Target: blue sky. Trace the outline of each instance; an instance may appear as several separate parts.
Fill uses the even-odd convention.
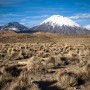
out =
[[[66,16],[72,19],[78,23],[83,26],[85,25],[89,25],[90,23],[90,0],[0,0],[0,25],[6,24],[7,23],[13,21],[19,22],[29,27],[31,27],[37,25],[47,18],[51,16],[52,15],[61,15]]]

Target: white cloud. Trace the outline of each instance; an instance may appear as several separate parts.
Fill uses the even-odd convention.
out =
[[[0,14],[0,16],[4,16],[2,17],[7,16],[24,16],[22,15],[10,13],[6,14]]]
[[[24,25],[32,27],[33,26],[37,25],[43,21],[43,19],[44,19],[50,16],[51,15],[39,15],[41,16],[37,15],[39,16],[28,16],[22,19],[21,19],[20,23]]]
[[[26,26],[31,27],[38,25],[41,21],[39,20],[32,20],[34,21],[27,20],[23,20],[21,21],[20,22],[20,23]]]
[[[43,15],[39,16],[33,16],[30,18],[36,19],[41,18],[45,18],[49,16],[50,15]]]
[[[30,19],[40,19],[49,17],[49,15],[40,15],[36,16],[28,16],[23,19],[23,20]]]
[[[74,19],[86,19],[90,18],[90,13],[86,14],[81,14],[69,17],[69,18]]]

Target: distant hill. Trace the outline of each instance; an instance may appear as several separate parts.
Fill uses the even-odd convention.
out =
[[[0,27],[0,30],[11,30],[19,32],[22,31],[28,31],[29,29],[29,28],[17,22],[9,22],[9,23]]]

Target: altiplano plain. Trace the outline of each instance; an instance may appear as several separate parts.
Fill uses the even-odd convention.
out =
[[[41,33],[41,32],[30,34],[20,33],[16,33],[13,31],[0,31],[0,90],[90,90],[90,36],[88,35],[68,35],[49,33]]]

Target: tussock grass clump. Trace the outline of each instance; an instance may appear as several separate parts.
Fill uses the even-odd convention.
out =
[[[69,63],[67,58],[66,57],[62,57],[60,58],[61,60],[61,65],[68,65]]]
[[[31,81],[30,77],[29,72],[25,71],[24,70],[20,76],[16,78],[8,77],[2,78],[2,80],[0,82],[0,90],[40,90],[37,85],[32,82]]]
[[[16,60],[20,58],[21,58],[21,52],[19,51],[17,52],[15,52],[11,54],[10,59],[11,60]]]
[[[10,75],[16,77],[20,75],[20,73],[22,70],[20,68],[19,70],[17,66],[9,66],[5,68],[5,71],[10,74],[12,74]]]
[[[78,76],[82,78],[85,82],[90,81],[90,64],[86,64],[88,65],[81,67],[81,71],[78,72]],[[77,71],[78,71],[78,70],[77,69]]]
[[[55,66],[55,57],[51,56],[53,57],[50,57],[47,63],[48,65],[51,64],[51,66]]]
[[[65,72],[61,73],[58,73],[57,77],[58,75],[58,80],[60,84],[60,86],[64,88],[70,87],[73,86],[71,87],[76,86],[78,85],[78,79],[76,75],[77,74],[75,74],[71,72]]]
[[[37,85],[33,83],[31,79],[30,72],[26,70],[23,70],[21,74],[18,78],[18,81],[15,82],[17,83],[15,87],[14,85],[14,90],[40,90]]]
[[[40,73],[47,72],[47,68],[46,70],[47,66],[46,68],[45,66],[42,62],[39,57],[31,57],[29,61],[28,59],[27,69],[32,72],[36,73],[37,72],[42,72]]]
[[[11,85],[13,86],[10,86],[9,90],[40,90],[36,84],[32,83],[31,82],[27,80],[27,78],[22,79],[24,78],[22,78],[18,80],[19,81],[13,82]]]
[[[4,77],[0,82],[0,90],[6,90],[8,89],[4,89],[7,88],[9,84],[13,81],[13,79]]]
[[[81,61],[77,58],[73,58],[75,57],[69,58],[67,56],[68,63],[72,65],[75,65],[79,63]]]

